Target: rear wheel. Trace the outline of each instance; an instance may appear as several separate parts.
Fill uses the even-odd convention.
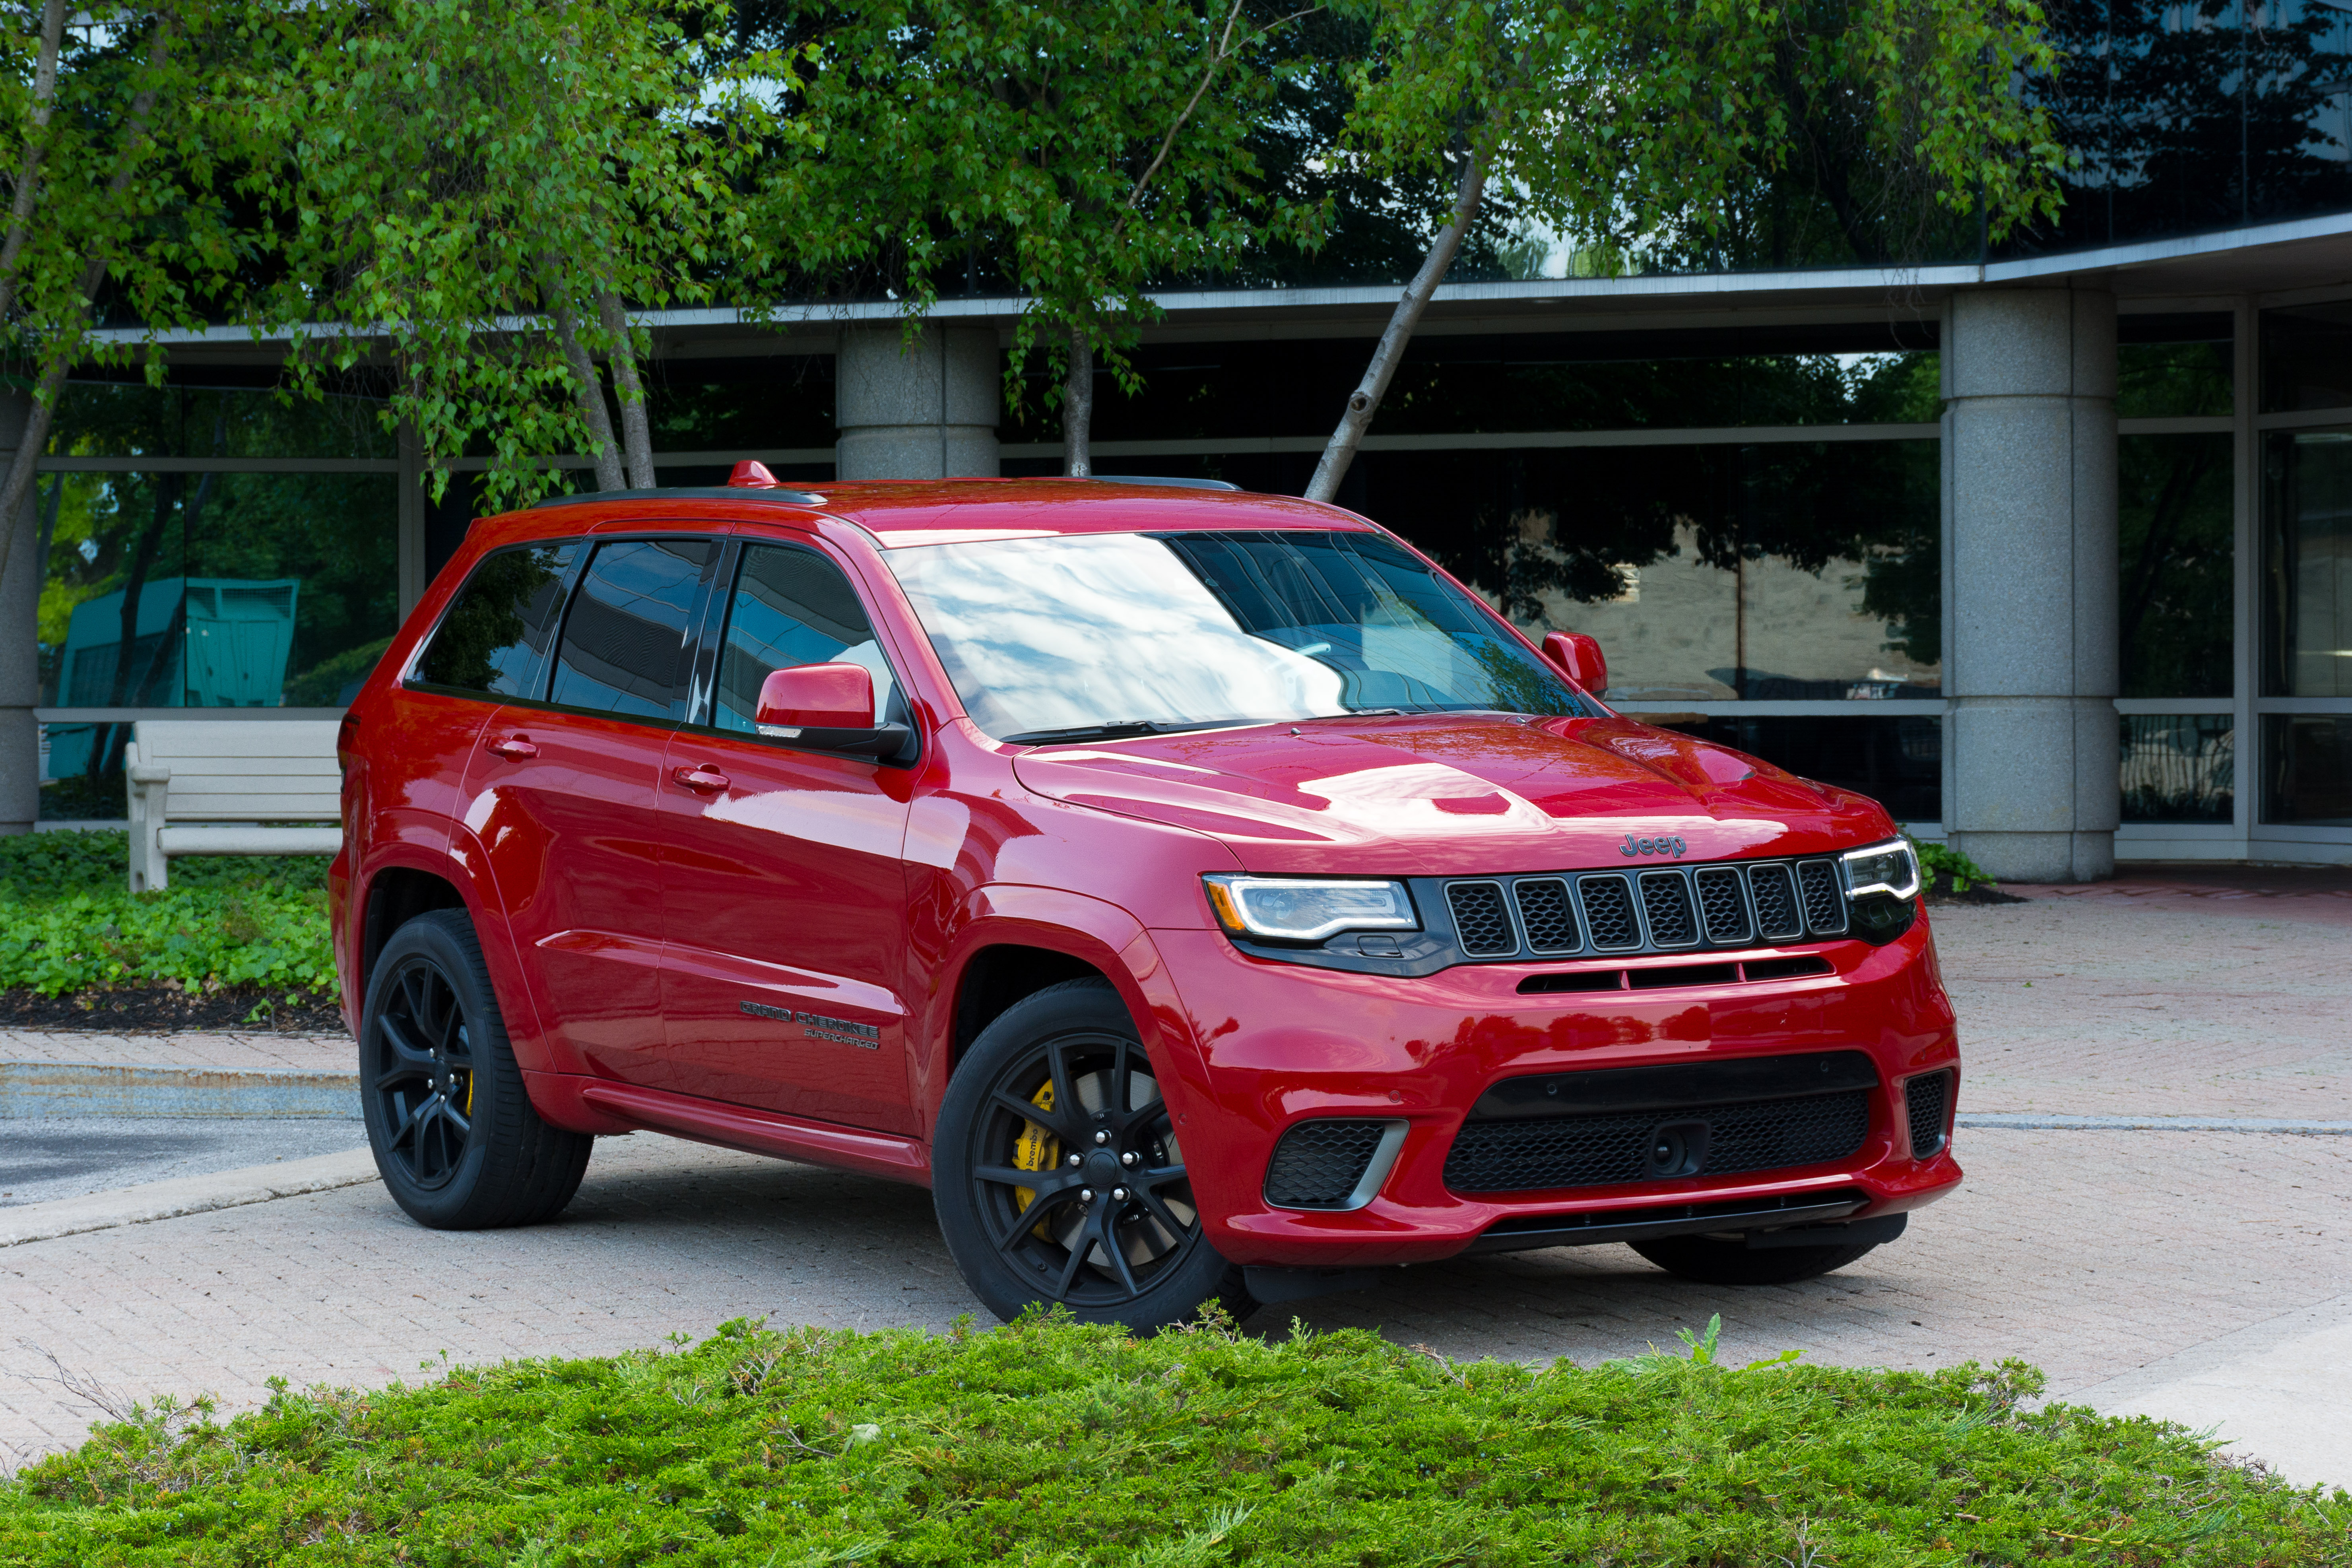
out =
[[[1630,1244],[1636,1252],[1654,1265],[1685,1279],[1713,1285],[1739,1286],[1786,1284],[1811,1279],[1846,1267],[1874,1249],[1875,1244],[1749,1249],[1740,1239],[1701,1236],[1671,1237]]]
[[[1076,980],[1046,988],[1018,1002],[986,1027],[959,1065],[945,1098],[933,1152],[933,1197],[946,1243],[966,1281],[992,1311],[1008,1321],[1034,1304],[1062,1305],[1081,1320],[1148,1331],[1189,1319],[1214,1297],[1237,1319],[1254,1310],[1240,1277],[1206,1242],[1173,1122],[1128,1009],[1105,980]]]
[[[546,1125],[530,1105],[470,922],[461,910],[438,910],[420,916],[395,931],[374,966],[363,1008],[360,1056],[363,1116],[380,1173],[394,1200],[416,1221],[433,1228],[470,1229],[535,1224],[553,1218],[570,1202],[584,1173],[593,1139]]]

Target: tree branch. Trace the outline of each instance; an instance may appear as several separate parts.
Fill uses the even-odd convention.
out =
[[[1305,496],[1308,500],[1328,502],[1332,500],[1395,374],[1404,348],[1434,292],[1443,280],[1482,202],[1486,165],[1485,156],[1474,147],[1468,152],[1449,221],[1434,237],[1423,263],[1401,299],[1358,389],[1350,395],[1345,413],[1326,447]]]
[[[611,343],[607,352],[620,409],[623,449],[631,488],[647,489],[656,488],[645,395],[637,370],[635,351],[625,310],[618,292],[606,288],[597,295],[601,323]]]

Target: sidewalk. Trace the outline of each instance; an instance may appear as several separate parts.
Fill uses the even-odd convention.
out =
[[[166,1035],[134,1036],[0,1029],[0,1123],[28,1119],[170,1117],[354,1119],[359,1115],[355,1050],[348,1037],[184,1032]]]

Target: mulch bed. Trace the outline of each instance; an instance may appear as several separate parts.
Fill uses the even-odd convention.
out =
[[[1955,893],[1943,882],[1931,882],[1927,890],[1927,902],[1932,906],[1951,905],[1999,905],[2021,903],[2031,900],[2001,891],[1996,887],[1984,884],[1973,884],[1966,891]]]
[[[340,1009],[332,995],[314,997],[300,992],[290,1004],[286,994],[248,986],[226,987],[204,993],[168,986],[120,986],[47,996],[27,989],[0,990],[0,1027],[131,1034],[190,1031],[254,1033],[344,1033]]]

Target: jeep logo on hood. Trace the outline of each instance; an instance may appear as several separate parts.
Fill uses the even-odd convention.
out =
[[[1681,836],[1663,836],[1639,838],[1628,832],[1620,849],[1621,854],[1628,858],[1654,855],[1667,855],[1678,858],[1686,853],[1687,846]]]

